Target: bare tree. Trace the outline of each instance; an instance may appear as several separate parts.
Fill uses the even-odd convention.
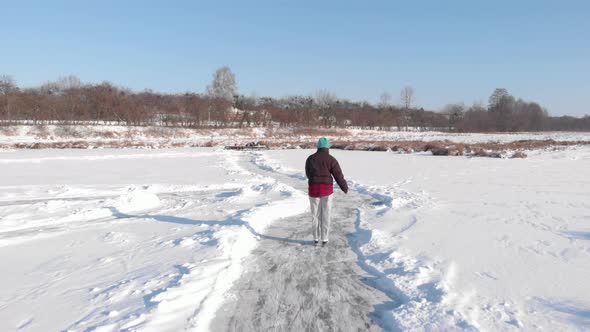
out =
[[[387,92],[383,92],[380,96],[379,107],[382,108],[387,108],[391,106],[392,98],[391,94],[390,94]]]
[[[461,121],[464,115],[465,109],[465,105],[462,103],[456,103],[454,104],[450,104],[446,105],[443,109],[443,113],[447,115],[448,116],[449,130],[456,129],[457,124]]]
[[[498,105],[503,101],[501,100],[511,95],[507,92],[507,89],[503,88],[496,88],[489,98],[489,104],[487,108],[492,109],[498,106]]]
[[[224,121],[227,111],[226,106],[233,103],[235,94],[237,93],[237,87],[234,73],[231,70],[228,66],[223,66],[214,73],[212,82],[207,88],[207,93],[211,99],[212,99],[207,108],[207,114],[209,125],[211,124],[211,111],[214,110],[218,113],[216,118]]]
[[[492,94],[489,99],[489,111],[491,115],[491,118],[495,124],[495,130],[502,131],[507,131],[511,129],[510,126],[512,121],[513,114],[516,108],[516,101],[514,97],[508,93],[507,89],[500,88],[496,88]]]
[[[9,75],[0,75],[0,94],[5,95],[11,92],[16,89],[16,85],[15,81],[13,77]]]
[[[326,126],[330,126],[334,125],[336,121],[335,116],[335,104],[338,100],[337,96],[333,93],[327,90],[319,90],[315,92],[313,99],[318,108],[320,116],[324,125]]]
[[[207,88],[207,92],[210,97],[216,98],[223,99],[227,101],[233,101],[234,96],[237,92],[237,87],[234,73],[231,70],[227,65],[216,70],[213,76],[213,80]]]
[[[475,103],[464,113],[463,117],[460,122],[456,126],[456,130],[460,131],[473,132],[478,132],[489,131],[491,126],[488,113],[485,107],[480,103]]]
[[[402,89],[402,90],[400,94],[401,102],[402,100],[402,105],[406,110],[410,109],[414,101],[414,90],[411,86],[407,86]]]
[[[80,88],[82,84],[80,78],[74,75],[67,75],[69,76],[60,77],[57,81],[56,83],[60,90],[65,91],[65,90],[74,89]]]
[[[407,129],[410,122],[412,121],[410,111],[410,107],[411,109],[414,99],[414,89],[410,86],[406,86],[401,90],[400,95],[401,102],[402,104],[401,117],[398,128],[402,129],[401,126],[403,126]]]
[[[205,124],[208,111],[217,110],[211,115],[209,123],[218,126],[227,126],[239,124],[243,126],[268,126],[276,124],[280,126],[357,126],[371,128],[380,128],[398,126],[398,130],[410,126],[423,129],[448,129],[463,132],[569,130],[581,130],[590,131],[590,116],[579,118],[569,116],[551,117],[541,105],[511,96],[506,89],[497,89],[491,94],[489,108],[479,103],[467,108],[461,104],[452,104],[446,107],[443,112],[434,112],[417,108],[412,87],[405,88],[402,94],[403,106],[391,105],[391,98],[386,92],[381,96],[379,105],[373,105],[366,102],[340,99],[327,90],[320,90],[313,96],[293,96],[281,98],[240,96],[235,93],[235,77],[229,85],[234,92],[231,99],[227,99],[213,87],[225,85],[215,83],[210,86],[209,95],[190,94],[165,94],[149,90],[137,92],[105,82],[98,84],[82,84],[76,76],[67,76],[39,87],[19,88],[10,76],[0,75],[0,118],[3,125],[16,120],[26,120],[36,124],[62,123],[67,124],[88,121],[107,123],[113,121],[131,126],[151,124],[171,126],[198,127]],[[229,113],[232,102],[243,112]],[[217,82],[224,82],[226,74],[219,74]],[[229,98],[231,92],[224,95]]]
[[[18,90],[18,88],[12,76],[6,75],[0,75],[0,99],[0,113],[2,117],[6,120],[12,120],[11,111],[11,95]]]

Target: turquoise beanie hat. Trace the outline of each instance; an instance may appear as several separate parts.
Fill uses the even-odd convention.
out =
[[[321,137],[318,142],[317,147],[318,148],[330,148],[330,143],[328,139],[324,137]]]

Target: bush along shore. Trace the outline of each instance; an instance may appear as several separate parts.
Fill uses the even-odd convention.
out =
[[[429,141],[349,141],[343,142],[335,141],[332,145],[332,149],[360,151],[374,151],[404,153],[431,152],[434,156],[463,156],[501,158],[527,158],[526,151],[537,150],[556,150],[574,146],[590,145],[590,141],[559,141],[551,140],[522,140],[505,143],[459,143],[447,140]],[[151,149],[197,147],[220,147],[233,150],[288,149],[315,149],[315,143],[307,141],[303,142],[293,141],[288,142],[258,141],[243,143],[225,144],[220,141],[186,142],[172,141],[174,140],[153,142],[138,140],[106,141],[80,141],[39,142],[6,144],[0,145],[0,149],[8,150],[21,149],[98,149],[105,148],[120,149],[124,148]]]
[[[528,154],[524,151],[539,150],[558,150],[566,147],[577,146],[590,145],[590,141],[567,141],[545,140],[522,140],[506,143],[458,143],[447,140],[442,141],[382,141],[334,142],[332,149],[363,151],[375,151],[405,153],[430,152],[436,156],[463,156],[480,157],[503,158],[527,158]],[[262,142],[262,144],[271,148],[287,148],[315,149],[314,143],[296,143],[276,145],[271,142]]]

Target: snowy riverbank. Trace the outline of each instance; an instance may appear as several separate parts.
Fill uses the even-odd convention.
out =
[[[358,142],[400,142],[419,141],[423,142],[440,141],[469,144],[498,143],[508,143],[525,140],[542,141],[551,140],[561,142],[590,141],[590,132],[547,132],[495,133],[455,133],[431,131],[409,131],[354,129],[290,128],[241,128],[195,129],[164,127],[133,127],[110,124],[111,125],[52,125],[36,126],[30,125],[0,126],[0,148],[10,149],[15,148],[120,148],[128,147],[149,148],[198,147],[241,145],[255,141],[265,141],[275,146],[315,143],[319,136],[326,136],[335,142],[347,143]]]

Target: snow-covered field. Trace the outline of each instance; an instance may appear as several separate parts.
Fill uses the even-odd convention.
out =
[[[439,158],[425,154],[403,155],[380,153],[334,151],[342,166],[346,176],[354,181],[354,194],[368,194],[376,199],[372,204],[358,207],[358,232],[364,232],[368,240],[359,247],[368,265],[382,272],[387,281],[382,287],[393,288],[404,300],[401,306],[392,311],[393,327],[400,327],[404,330],[472,328],[488,331],[499,331],[512,329],[556,331],[590,330],[590,190],[590,148],[580,148],[551,153],[537,153],[527,160],[496,160],[443,157]],[[281,162],[277,168],[295,172],[308,151],[269,151],[266,155]]]
[[[0,146],[4,145],[44,143],[48,144],[58,142],[77,142],[82,141],[88,143],[91,147],[103,144],[109,145],[139,143],[153,147],[202,146],[209,146],[243,144],[255,141],[271,140],[276,144],[296,142],[300,143],[317,141],[317,135],[329,136],[333,140],[345,142],[364,141],[428,141],[447,140],[457,143],[506,143],[522,140],[589,141],[590,141],[590,132],[534,132],[485,134],[471,133],[466,134],[429,131],[413,131],[350,129],[328,129],[324,135],[321,129],[313,129],[313,133],[306,129],[282,128],[250,128],[234,129],[230,128],[212,129],[194,129],[159,127],[130,127],[111,124],[109,125],[77,125],[65,126],[51,125],[41,126],[23,125],[0,127]]]
[[[256,275],[257,269],[244,270],[244,263],[266,244],[268,230],[282,223],[305,226],[308,201],[302,167],[310,150],[235,152],[211,148],[151,150],[24,150],[0,152],[0,299],[0,331],[34,331],[156,331],[207,330],[226,302],[236,297],[232,286],[248,273]],[[368,281],[366,287],[374,290],[376,304],[370,314],[376,326],[388,330],[576,331],[590,328],[590,147],[574,147],[559,151],[533,153],[523,160],[453,157],[437,157],[422,153],[407,155],[382,152],[333,151],[351,184],[349,195],[335,194],[336,223],[348,222],[346,234],[332,234],[345,240],[344,251],[357,258],[352,261],[331,261],[327,274],[341,264],[356,264],[360,273],[337,277]],[[305,241],[278,242],[272,250],[303,248],[289,252],[293,260],[311,254]],[[271,271],[260,271],[259,279],[270,278]]]
[[[176,331],[188,326],[205,331],[224,293],[240,273],[240,260],[254,248],[256,236],[274,219],[305,212],[307,199],[303,193],[272,179],[247,172],[238,165],[235,154],[211,149],[146,152],[124,150],[102,151],[21,151],[0,153],[0,265],[0,330],[54,331],[59,330],[85,331],[92,327],[102,326],[101,330],[133,329],[139,327],[147,331]]]

